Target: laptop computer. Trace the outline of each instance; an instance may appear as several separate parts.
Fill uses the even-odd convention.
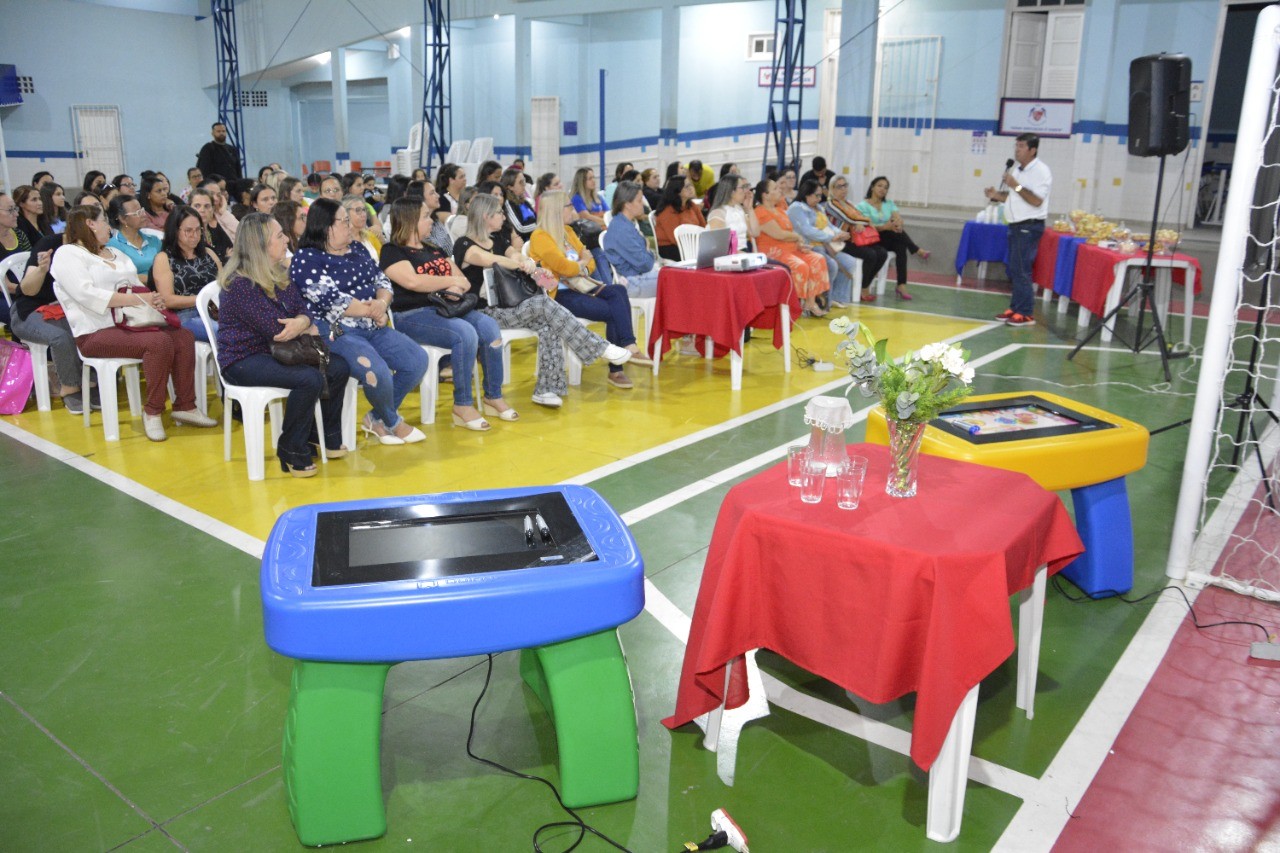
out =
[[[725,228],[704,230],[699,236],[697,258],[692,260],[685,260],[671,265],[677,268],[688,269],[698,269],[713,268],[715,259],[728,255],[730,242],[731,229]]]

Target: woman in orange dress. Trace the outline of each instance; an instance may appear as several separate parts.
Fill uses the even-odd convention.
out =
[[[807,315],[819,317],[828,313],[819,307],[816,300],[819,295],[830,290],[827,266],[823,256],[812,251],[805,245],[802,237],[794,231],[785,208],[779,208],[781,195],[777,182],[766,179],[757,185],[754,196],[755,213],[760,225],[760,232],[757,242],[758,249],[769,257],[787,265],[791,271],[793,282]]]

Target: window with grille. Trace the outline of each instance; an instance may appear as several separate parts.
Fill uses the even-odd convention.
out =
[[[17,78],[18,92],[23,95],[30,94],[34,94],[34,82],[32,77],[19,75]]]
[[[770,33],[757,33],[748,35],[747,54],[747,61],[772,61],[774,57],[774,35]]]

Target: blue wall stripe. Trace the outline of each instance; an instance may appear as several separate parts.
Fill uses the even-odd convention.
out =
[[[77,159],[77,154],[73,151],[53,151],[31,150],[10,150],[6,149],[6,156],[11,158],[34,159]]]

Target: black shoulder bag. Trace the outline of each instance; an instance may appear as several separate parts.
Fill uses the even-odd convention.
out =
[[[512,308],[543,291],[530,275],[522,270],[511,270],[496,264],[492,268],[492,279],[490,291],[490,300],[495,308]]]

